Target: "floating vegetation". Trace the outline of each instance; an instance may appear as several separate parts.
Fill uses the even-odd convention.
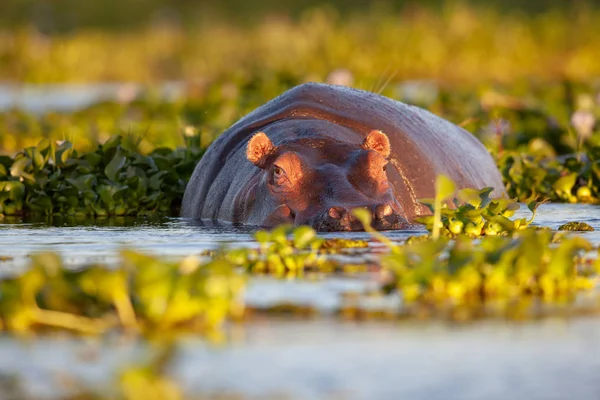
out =
[[[99,334],[116,331],[148,335],[187,332],[216,335],[224,321],[230,318],[240,319],[246,307],[241,297],[248,274],[268,274],[278,277],[303,277],[308,270],[323,273],[356,273],[370,270],[364,264],[335,261],[318,251],[326,241],[318,237],[312,228],[282,226],[270,232],[260,231],[256,233],[260,249],[232,249],[217,251],[205,263],[194,255],[175,262],[166,262],[150,256],[131,251],[121,252],[122,262],[115,269],[95,265],[74,271],[66,268],[55,253],[43,253],[33,256],[31,267],[20,276],[0,280],[0,328],[21,333],[58,329],[84,334]],[[567,304],[573,301],[578,292],[596,287],[600,261],[585,255],[593,249],[588,241],[578,236],[555,238],[551,231],[529,229],[521,230],[512,237],[494,236],[475,240],[465,235],[458,235],[453,240],[444,235],[403,244],[394,243],[381,234],[367,227],[376,239],[385,243],[390,252],[377,256],[382,283],[378,292],[382,295],[396,289],[405,301],[405,307],[395,312],[402,315],[415,307],[433,312],[458,307],[474,313],[491,304],[507,304],[524,299],[537,299],[548,304]],[[351,247],[359,243],[343,242]]]
[[[231,263],[245,268],[249,273],[268,274],[280,277],[302,276],[306,271],[325,272],[332,272],[342,269],[343,265],[324,255],[338,253],[343,249],[368,248],[368,242],[343,239],[332,239],[328,240],[318,237],[315,230],[307,226],[302,226],[294,228],[290,225],[282,225],[270,231],[260,230],[253,235],[260,245],[259,249],[239,248],[241,249],[225,250],[215,256],[223,257]]]
[[[569,222],[560,226],[559,226],[558,230],[561,231],[594,231],[594,228],[588,224],[584,222]]]
[[[572,300],[578,290],[592,288],[596,281],[596,275],[600,270],[600,261],[586,262],[580,257],[593,248],[587,240],[576,236],[562,239],[557,245],[552,246],[553,233],[549,231],[537,231],[528,229],[518,233],[515,237],[484,237],[479,244],[464,236],[458,237],[452,241],[445,237],[405,246],[395,246],[390,249],[390,254],[382,258],[382,265],[394,273],[392,286],[402,291],[404,299],[410,302],[418,301],[431,304],[450,303],[457,305],[468,303],[477,304],[499,298],[508,300],[523,296],[538,296],[549,302]]]
[[[325,239],[321,244],[319,249],[322,251],[334,253],[340,251],[344,249],[355,249],[368,248],[369,246],[368,242],[364,240],[335,238],[330,239]]]
[[[529,227],[534,220],[537,207],[543,202],[531,202],[528,207],[532,213],[531,219],[522,218],[513,220],[510,219],[520,207],[516,201],[502,198],[492,199],[490,195],[494,189],[490,187],[479,190],[468,188],[463,189],[457,192],[458,197],[452,199],[452,208],[448,207],[448,203],[443,203],[455,193],[455,184],[443,174],[436,179],[436,199],[424,199],[419,201],[430,209],[433,215],[418,218],[416,222],[422,222],[431,233],[435,240],[440,234],[453,237],[464,234],[473,237],[486,236],[509,235]]]
[[[496,236],[485,236],[477,241],[466,235],[458,235],[452,240],[446,236],[420,238],[403,245],[398,245],[386,240],[390,253],[381,258],[381,266],[391,272],[392,276],[384,287],[387,291],[398,290],[404,300],[420,310],[427,309],[431,312],[461,308],[463,318],[479,312],[487,305],[494,304],[502,308],[524,299],[539,299],[546,303],[564,304],[572,302],[579,291],[592,289],[597,285],[600,268],[600,257],[592,258],[583,257],[594,248],[590,242],[578,236],[556,238],[550,230],[529,229],[521,230],[512,237]],[[367,230],[377,237],[382,236],[368,227],[370,215],[355,209],[355,215],[361,219]]]
[[[98,147],[95,151],[79,154],[68,141],[57,143],[44,139],[36,147],[28,147],[12,159],[6,156],[0,157],[0,215],[18,215],[29,214],[64,216],[113,216],[165,214],[177,213],[188,180],[202,154],[200,149],[192,146],[175,150],[157,148],[147,155],[143,155],[124,141],[123,136],[117,135]]]
[[[503,154],[497,161],[499,168],[502,173],[506,188],[509,195],[522,201],[530,201],[537,198],[546,198],[553,202],[584,203],[596,204],[600,202],[600,146],[596,146],[589,149],[583,154],[548,158],[510,152]]]
[[[63,329],[83,334],[100,334],[115,330],[151,335],[159,333],[163,335],[180,330],[210,335],[218,332],[222,323],[230,316],[237,317],[243,313],[243,303],[240,297],[245,281],[244,276],[235,271],[232,265],[221,260],[202,263],[195,257],[185,258],[177,263],[170,263],[132,251],[122,251],[122,264],[115,268],[92,266],[79,270],[70,270],[65,268],[59,256],[54,253],[43,253],[33,256],[32,263],[26,272],[17,277],[3,279],[0,283],[0,328],[20,333],[49,329]]]

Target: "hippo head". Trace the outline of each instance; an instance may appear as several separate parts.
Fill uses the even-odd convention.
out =
[[[300,138],[275,146],[264,132],[257,132],[249,141],[246,155],[248,160],[263,171],[259,184],[271,201],[271,211],[261,225],[272,226],[282,223],[292,223],[296,225],[309,225],[320,231],[345,231],[364,230],[362,225],[350,212],[356,208],[367,208],[372,214],[372,227],[378,230],[399,229],[406,224],[400,205],[396,200],[386,172],[390,150],[390,142],[387,136],[380,131],[371,131],[361,144],[352,144],[329,138]]]

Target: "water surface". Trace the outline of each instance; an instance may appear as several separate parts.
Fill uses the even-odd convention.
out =
[[[308,305],[321,310],[320,318],[297,320],[268,318],[228,328],[229,344],[215,347],[196,337],[182,340],[171,374],[189,393],[244,393],[250,398],[320,398],[379,399],[412,398],[435,399],[600,399],[600,317],[555,318],[523,323],[489,320],[457,325],[436,321],[343,322],[335,315],[343,293],[364,291],[377,284],[371,275],[359,275],[301,281],[252,278],[245,297],[250,305],[266,307],[281,303]],[[58,220],[51,224],[40,222],[0,223],[0,255],[9,255],[15,258],[0,263],[0,273],[13,274],[26,268],[29,254],[49,250],[60,252],[71,266],[83,265],[93,262],[112,263],[117,261],[119,249],[126,247],[174,258],[224,246],[257,246],[252,237],[252,229],[227,225],[204,225],[177,218],[100,221],[79,224]],[[66,375],[89,386],[99,388],[113,381],[115,371],[143,358],[147,344],[138,342],[91,341],[64,337],[50,337],[26,343],[0,335],[0,374],[16,373],[23,377],[27,392],[45,399],[67,391],[56,377]],[[584,221],[600,230],[600,210],[597,206],[547,204],[540,207],[535,223],[556,228],[567,221]],[[399,241],[424,231],[385,232],[392,240]],[[376,307],[398,307],[399,297],[390,296],[378,300]],[[365,233],[333,233],[326,237],[369,238]],[[596,245],[600,245],[600,231],[580,233]],[[92,362],[82,355],[91,349],[96,355]],[[518,216],[529,216],[529,212],[523,209]]]

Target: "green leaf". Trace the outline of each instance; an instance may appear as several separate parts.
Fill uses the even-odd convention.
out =
[[[123,168],[127,160],[124,151],[120,148],[118,148],[110,163],[106,166],[105,171],[106,176],[112,181],[117,181],[117,175],[119,171]]]
[[[20,177],[24,174],[26,174],[26,170],[31,164],[31,160],[25,157],[21,157],[16,160],[15,161],[12,165],[11,170],[11,176],[16,177]]]
[[[479,207],[482,203],[482,199],[479,192],[475,189],[471,188],[463,188],[458,193],[458,198],[464,203],[469,204],[475,207]]]
[[[314,229],[308,226],[301,226],[293,230],[294,245],[297,249],[302,249],[308,246],[312,240],[316,237],[316,233]]]
[[[120,145],[122,140],[122,136],[120,135],[115,135],[111,137],[101,146],[103,151],[105,153],[109,150],[113,149]]]
[[[39,211],[48,212],[52,210],[52,201],[50,197],[45,195],[40,195],[35,197],[34,197],[29,201],[28,205],[34,210]]]
[[[576,173],[572,173],[559,178],[553,185],[553,187],[559,195],[564,194],[570,194],[573,187],[575,185],[578,174]]]

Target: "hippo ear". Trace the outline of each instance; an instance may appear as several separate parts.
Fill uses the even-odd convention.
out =
[[[255,165],[260,168],[264,168],[267,157],[270,154],[274,151],[275,147],[271,141],[268,137],[264,132],[258,132],[252,137],[248,143],[246,155],[249,161]]]
[[[376,130],[372,130],[363,141],[362,147],[367,150],[373,150],[378,152],[387,158],[390,154],[391,150],[389,138],[382,131]]]

